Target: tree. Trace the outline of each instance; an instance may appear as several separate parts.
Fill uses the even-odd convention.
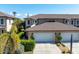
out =
[[[20,32],[21,32],[22,29],[24,29],[23,22],[24,24],[24,21],[20,19],[15,19],[15,22],[14,20],[13,26],[16,26],[19,33]]]
[[[57,33],[59,32],[55,33],[55,43],[60,43],[60,42],[62,39],[61,33]]]
[[[0,54],[7,53],[11,54],[16,53],[21,53],[19,49],[20,45],[20,38],[18,34],[19,33],[21,34],[19,35],[22,36],[20,35],[24,34],[19,32],[22,32],[21,30],[22,28],[22,22],[23,24],[22,20],[16,19],[12,25],[11,31],[8,33],[4,33],[0,35]]]
[[[16,12],[14,10],[13,14],[15,18],[16,15]]]
[[[19,50],[20,39],[18,35],[14,32],[10,33],[12,34],[8,33],[5,33],[0,36],[0,54],[7,53],[12,54],[10,53],[15,53],[15,50],[16,52],[18,48]]]

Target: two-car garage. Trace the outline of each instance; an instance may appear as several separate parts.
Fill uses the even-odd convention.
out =
[[[52,32],[37,32],[33,34],[34,37],[36,42],[47,43],[52,43],[53,42],[54,44],[55,40],[55,34]],[[71,34],[73,35],[73,41],[79,41],[79,33],[64,33],[62,31],[61,35],[62,37],[62,41],[65,42],[70,42],[71,38]]]
[[[79,41],[79,28],[75,27],[74,26],[61,23],[55,22],[48,22],[46,23],[45,23],[38,25],[35,26],[27,29],[25,30],[29,33],[33,33],[33,37],[35,38],[36,42],[49,42],[47,43],[55,42],[55,34],[56,32],[60,32],[62,37],[62,41],[66,42],[71,40],[71,33],[73,37],[72,36],[73,41]],[[32,34],[28,34],[29,39],[31,35]]]

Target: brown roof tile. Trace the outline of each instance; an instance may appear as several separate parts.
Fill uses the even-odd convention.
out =
[[[78,32],[79,32],[79,28],[75,27],[74,26],[61,23],[57,22],[48,22],[46,23],[45,23],[35,26],[31,28],[26,29],[26,31],[36,32],[40,31],[44,31],[43,32],[45,31],[52,32],[75,32],[73,31]]]
[[[36,15],[35,15],[29,17],[33,19],[44,18],[79,18],[79,14],[38,14]]]
[[[1,12],[0,13],[0,17],[7,17],[14,18],[14,17],[8,14]]]

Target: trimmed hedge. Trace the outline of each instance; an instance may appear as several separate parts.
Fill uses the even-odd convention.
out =
[[[35,41],[31,39],[27,39],[29,40],[21,40],[21,44],[24,46],[24,50],[25,52],[29,51],[33,51],[33,50],[35,46]]]

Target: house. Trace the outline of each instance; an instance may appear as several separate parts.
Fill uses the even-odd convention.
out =
[[[29,26],[41,24],[47,22],[60,22],[66,24],[75,25],[73,26],[79,27],[79,14],[39,14],[31,16],[30,15],[29,19],[26,19],[25,17],[26,22],[26,26],[28,26],[29,24]]]
[[[32,27],[30,26],[35,25],[35,20],[31,18],[23,18],[25,19],[25,23],[26,27]]]
[[[0,13],[0,34],[1,34],[7,31],[10,31],[14,18],[14,17],[5,13],[1,12]]]
[[[30,38],[33,32],[33,37],[35,38],[36,42],[49,42],[47,43],[55,42],[55,34],[56,32],[60,32],[63,39],[61,40],[64,42],[69,42],[71,39],[71,34],[73,34],[73,41],[79,41],[79,28],[75,27],[75,26],[61,23],[57,22],[45,22],[47,23],[40,24],[36,26],[26,29],[26,31],[28,34],[28,38]]]

